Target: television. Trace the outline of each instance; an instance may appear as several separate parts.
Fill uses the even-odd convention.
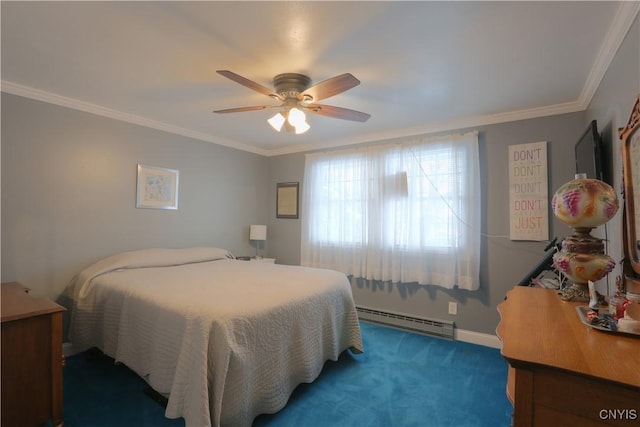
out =
[[[604,161],[603,144],[599,133],[598,132],[596,120],[592,120],[587,128],[575,144],[575,154],[576,174],[586,174],[586,178],[598,179],[609,183],[608,178],[605,173]]]

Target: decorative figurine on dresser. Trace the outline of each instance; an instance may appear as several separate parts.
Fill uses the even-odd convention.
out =
[[[51,421],[52,427],[63,427],[63,391],[62,316],[64,308],[46,298],[35,297],[30,294],[28,288],[17,282],[1,283],[1,415],[2,427],[35,427]]]

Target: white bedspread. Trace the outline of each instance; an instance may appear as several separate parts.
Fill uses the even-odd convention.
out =
[[[129,252],[105,259],[83,271],[77,278],[74,292],[76,297],[70,332],[72,343],[82,348],[97,347],[138,373],[157,391],[169,395],[166,417],[184,417],[186,427],[230,426],[237,427],[250,426],[258,414],[275,412],[284,406],[294,388],[300,383],[313,381],[319,374],[326,360],[336,360],[341,352],[348,348],[355,352],[363,351],[357,315],[349,283],[345,275],[336,271],[233,260],[225,250],[213,248],[193,248],[181,250],[152,250]]]

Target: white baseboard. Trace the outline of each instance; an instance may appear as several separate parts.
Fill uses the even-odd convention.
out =
[[[460,341],[481,345],[494,348],[500,349],[502,348],[502,344],[499,338],[495,335],[488,334],[465,330],[455,328],[455,340]]]
[[[81,350],[76,347],[70,342],[64,342],[62,346],[63,353],[64,357],[69,357],[79,353],[83,351]]]

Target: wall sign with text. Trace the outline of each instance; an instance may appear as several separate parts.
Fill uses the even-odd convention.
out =
[[[545,241],[549,239],[548,188],[547,163],[547,142],[537,142],[525,144],[509,145],[509,152],[510,225],[510,240],[522,240]]]

